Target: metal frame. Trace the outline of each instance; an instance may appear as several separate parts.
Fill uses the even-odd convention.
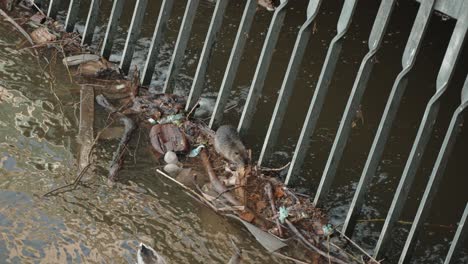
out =
[[[467,203],[464,210],[463,214],[461,218],[456,232],[450,248],[446,257],[444,264],[449,264],[453,263],[452,260],[453,254],[457,252],[461,247],[468,234],[467,230],[468,230],[467,226],[468,210],[468,203]]]
[[[101,56],[107,59],[110,57],[114,40],[115,34],[117,30],[120,20],[122,13],[125,0],[114,0],[111,12],[106,31],[102,46],[101,52]]]
[[[81,6],[81,0],[70,0],[69,6],[65,23],[65,31],[68,32],[72,32],[76,23],[78,15],[80,4]]]
[[[165,32],[167,28],[167,23],[170,17],[174,3],[174,0],[163,0],[160,10],[158,18],[154,31],[146,62],[144,67],[141,81],[143,85],[149,85],[153,76],[160,45],[164,37]]]
[[[217,35],[221,27],[224,16],[229,0],[217,0],[213,15],[204,44],[203,48],[194,78],[190,92],[187,100],[186,109],[187,111],[193,108],[198,101],[203,91],[203,86],[205,82],[205,77],[208,66],[211,53],[212,49],[217,38]]]
[[[271,154],[273,148],[276,143],[284,117],[294,86],[295,81],[303,59],[304,54],[308,44],[311,34],[311,29],[314,21],[317,15],[322,1],[320,0],[310,0],[307,9],[307,15],[306,20],[300,29],[297,37],[279,93],[270,123],[257,164],[262,165],[267,157]],[[352,15],[356,1],[357,0],[346,0],[344,6],[348,7],[347,9],[343,8],[340,17],[341,22],[344,13]],[[333,40],[330,46],[333,47]],[[348,6],[350,2],[353,6]],[[328,53],[330,53],[330,48]],[[288,180],[286,182],[287,185]]]
[[[433,199],[436,195],[441,180],[450,156],[456,141],[457,136],[463,123],[463,113],[468,105],[468,98],[463,98],[463,94],[468,93],[468,78],[467,76],[462,92],[461,104],[455,111],[453,115],[438,156],[426,187],[425,191],[418,209],[410,231],[402,251],[400,259],[400,262],[404,263],[409,262],[416,238],[423,223],[427,218]]]
[[[98,18],[99,11],[101,0],[92,0],[90,5],[88,14],[85,27],[83,34],[82,41],[82,45],[88,44],[88,45],[92,43],[93,35],[94,35],[94,31],[96,27],[97,18]]]
[[[288,0],[281,0],[281,4],[276,8],[272,19],[270,23],[264,43],[254,75],[252,82],[237,129],[240,134],[244,134],[249,128],[251,124],[253,116],[256,110],[258,99],[262,91],[268,70],[270,66],[272,56],[279,37],[287,9]]]
[[[409,190],[412,184],[426,146],[430,138],[440,105],[440,99],[446,90],[453,74],[454,68],[462,49],[468,26],[468,1],[465,1],[462,11],[462,15],[458,19],[443,60],[436,82],[436,92],[427,104],[426,109],[405,167],[387,216],[373,255],[377,257],[381,255],[383,250],[387,248],[393,227],[400,215],[407,198]]]
[[[382,156],[389,134],[403,95],[407,85],[407,78],[415,62],[417,54],[418,54],[432,14],[435,0],[426,0],[420,6],[409,37],[403,54],[401,63],[403,68],[396,78],[390,94],[375,137],[364,168],[342,229],[343,234],[350,236],[355,225],[354,221],[359,214],[363,204],[364,200],[370,181],[376,172]]]
[[[177,75],[180,65],[184,57],[185,52],[190,36],[191,30],[197,9],[199,4],[199,0],[188,0],[184,15],[173,54],[170,64],[168,69],[167,76],[163,90],[164,93],[169,93],[173,91],[173,83],[174,79]]]
[[[125,44],[120,65],[121,70],[126,74],[128,74],[133,56],[134,52],[135,44],[140,35],[141,25],[143,21],[148,0],[137,0],[135,6],[130,26],[128,30],[128,33]]]
[[[219,125],[222,119],[227,101],[230,94],[231,90],[242,56],[244,47],[250,30],[257,6],[257,0],[247,0],[234,44],[226,69],[218,96],[216,102],[213,113],[210,120],[209,126],[212,128],[217,125]]]

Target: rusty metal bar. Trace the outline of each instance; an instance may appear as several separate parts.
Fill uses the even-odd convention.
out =
[[[462,11],[463,11],[457,22],[453,32],[438,75],[436,83],[436,92],[428,103],[422,120],[415,140],[397,189],[387,216],[374,253],[376,257],[379,257],[385,249],[389,241],[394,224],[398,219],[405,203],[423,154],[432,132],[433,128],[438,112],[440,104],[440,99],[447,88],[454,71],[455,65],[460,55],[465,38],[468,26],[468,1],[465,1]]]
[[[79,9],[81,2],[81,0],[70,0],[69,6],[65,23],[65,28],[66,32],[72,32],[76,23],[78,15]]]
[[[137,0],[135,6],[130,26],[128,30],[128,33],[121,60],[120,65],[121,70],[126,74],[128,74],[133,56],[136,42],[139,37],[142,23],[144,17],[147,4],[148,0]]]
[[[457,252],[461,248],[464,241],[465,240],[468,233],[467,230],[468,230],[467,226],[468,226],[466,222],[468,217],[468,203],[467,203],[464,210],[463,214],[458,225],[458,227],[445,260],[443,264],[450,264],[454,263],[452,260],[453,254]]]
[[[327,194],[335,176],[337,168],[347,142],[351,128],[351,124],[358,108],[367,85],[374,63],[373,59],[380,46],[394,6],[395,0],[381,1],[381,3],[368,41],[369,52],[365,56],[362,62],[356,78],[342,118],[324,171],[313,203],[317,204]],[[290,169],[294,168],[292,165]]]
[[[265,79],[270,66],[271,60],[283,23],[287,11],[286,7],[289,0],[281,0],[281,4],[276,8],[268,30],[267,34],[254,75],[252,82],[237,129],[239,133],[243,134],[248,130],[251,124],[253,116],[256,110],[256,106],[261,93],[263,89]]]
[[[163,0],[160,10],[158,18],[154,31],[146,62],[144,68],[142,78],[142,85],[149,85],[153,76],[158,54],[160,45],[164,37],[165,32],[167,28],[167,23],[169,19],[173,8],[174,0]]]
[[[99,9],[101,0],[92,0],[91,3],[88,14],[85,27],[83,34],[82,41],[82,45],[88,44],[88,45],[92,43],[94,32],[96,26],[97,18],[99,13]]]
[[[234,44],[227,66],[220,89],[214,109],[214,111],[211,117],[209,125],[212,129],[215,125],[219,125],[222,119],[225,107],[235,78],[237,73],[238,67],[240,63],[242,56],[244,47],[250,30],[257,6],[257,0],[248,0],[246,4]]]
[[[173,91],[173,86],[174,78],[176,78],[181,63],[184,57],[185,52],[190,36],[191,30],[197,9],[199,4],[199,0],[188,0],[181,26],[178,36],[173,55],[167,73],[167,78],[163,90],[164,93],[168,93]]]
[[[203,91],[203,86],[205,82],[205,77],[208,66],[212,48],[216,40],[218,32],[220,30],[226,9],[229,0],[218,0],[215,7],[214,12],[208,31],[200,58],[194,78],[190,92],[188,97],[186,106],[186,110],[192,109],[199,99]]]
[[[120,22],[120,20],[122,13],[125,0],[114,0],[108,24],[103,42],[101,53],[101,56],[107,59],[110,57],[114,41],[114,37]]]
[[[433,11],[435,0],[425,0],[420,6],[404,51],[401,63],[403,68],[396,78],[394,83],[375,137],[364,168],[342,229],[343,234],[350,236],[354,227],[356,218],[359,214],[362,207],[367,190],[371,180],[375,173],[380,162],[389,134],[403,95],[406,88],[408,75],[412,69],[419,51]]]

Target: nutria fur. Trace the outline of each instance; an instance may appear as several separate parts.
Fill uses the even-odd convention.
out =
[[[225,158],[230,161],[238,165],[242,166],[246,164],[248,160],[248,157],[246,149],[241,140],[235,128],[228,125],[224,125],[220,126],[216,132],[214,143],[215,150]]]

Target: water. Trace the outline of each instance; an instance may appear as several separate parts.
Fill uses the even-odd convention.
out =
[[[50,65],[56,80],[53,86],[41,69],[49,70],[45,61],[38,61],[25,50],[16,51],[22,37],[11,32],[9,25],[0,22],[0,109],[0,200],[0,258],[12,263],[49,262],[133,263],[138,241],[152,245],[173,263],[224,263],[231,255],[231,238],[243,249],[248,263],[282,262],[273,259],[237,224],[220,217],[194,201],[174,186],[157,176],[155,169],[160,166],[148,153],[148,138],[142,131],[139,145],[135,136],[130,146],[136,157],[128,157],[118,185],[109,188],[105,183],[106,168],[116,144],[116,140],[104,140],[98,144],[95,158],[98,162],[78,190],[49,198],[40,197],[49,190],[70,182],[75,178],[79,145],[76,139],[79,87],[70,83],[67,72],[58,62]],[[425,105],[434,92],[436,76],[455,22],[434,15],[409,82],[408,87],[380,167],[367,196],[364,211],[353,238],[367,250],[371,250],[375,244],[416,133]],[[392,17],[363,100],[364,124],[354,129],[332,189],[325,204],[330,213],[332,223],[342,223],[353,194],[394,79],[401,68],[400,60],[418,5],[412,1],[399,1]],[[313,195],[317,187],[354,79],[367,46],[366,42],[380,1],[362,0],[358,5],[354,19],[344,44],[343,51],[312,141],[307,162],[296,187]],[[468,197],[466,193],[468,166],[465,161],[468,144],[468,133],[465,129],[460,136],[448,166],[439,192],[434,201],[428,223],[424,228],[415,252],[415,263],[442,263]],[[329,42],[334,35],[342,1],[323,1],[316,24],[317,31],[312,35],[298,79],[278,145],[269,165],[278,168],[291,158],[309,102],[319,75]],[[245,141],[258,155],[299,26],[304,22],[306,1],[291,1],[253,124]],[[448,91],[444,97],[433,137],[427,149],[401,220],[412,221],[452,113],[459,102],[459,96],[466,74],[468,55],[465,48]],[[225,123],[237,124],[248,90],[272,13],[259,10],[256,15],[229,104],[235,107],[225,115]],[[206,107],[211,108],[221,82],[243,8],[243,1],[231,1],[209,67],[204,95]],[[214,5],[201,0],[184,62],[175,89],[176,93],[186,95],[190,87]],[[151,87],[157,91],[163,82],[183,13],[185,1],[176,1]],[[142,67],[159,9],[159,1],[150,1],[134,59],[135,64]],[[111,60],[118,61],[123,47],[134,1],[127,1]],[[394,244],[389,256],[391,260],[398,256],[410,226],[402,223],[394,234]],[[110,1],[103,1],[100,24],[104,25],[110,11]],[[93,46],[97,48],[106,28],[101,26],[97,29]],[[467,263],[468,253],[465,249],[456,263]],[[76,30],[82,30],[86,8],[82,8],[81,18]],[[101,125],[106,115],[101,112],[95,117],[97,126]]]

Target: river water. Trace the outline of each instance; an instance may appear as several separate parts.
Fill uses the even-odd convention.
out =
[[[172,263],[225,263],[233,253],[232,240],[242,249],[247,263],[281,263],[285,261],[273,258],[239,225],[215,214],[157,175],[155,170],[161,166],[150,154],[145,133],[137,132],[130,145],[132,154],[127,159],[118,184],[111,186],[106,185],[106,170],[117,140],[102,140],[96,148],[95,165],[77,190],[46,198],[41,196],[48,191],[72,181],[76,175],[79,144],[77,140],[80,93],[77,85],[70,82],[67,72],[58,60],[49,64],[43,59],[38,60],[22,47],[22,38],[3,20],[0,27],[0,263],[135,263],[136,246],[141,241],[151,245]],[[380,167],[372,183],[361,219],[352,238],[370,252],[375,244],[407,158],[426,104],[435,90],[435,80],[455,21],[434,15],[417,62],[409,80],[408,87]],[[330,221],[337,225],[342,224],[361,172],[389,92],[396,76],[401,69],[400,59],[419,4],[412,1],[398,1],[363,100],[364,123],[354,129],[332,189],[324,205],[330,214]],[[342,52],[311,146],[305,167],[295,186],[301,191],[314,195],[360,62],[367,51],[367,39],[380,1],[362,0],[359,4]],[[466,157],[468,146],[468,131],[464,128],[455,148],[429,218],[415,250],[414,263],[442,263],[467,200],[468,168]],[[276,151],[269,162],[271,167],[280,167],[291,158],[329,43],[334,34],[342,1],[332,0],[323,2],[302,66]],[[448,91],[444,97],[436,126],[393,240],[388,263],[392,263],[398,256],[416,210],[452,113],[459,103],[460,91],[468,69],[468,53],[465,47]],[[291,1],[253,124],[245,139],[248,146],[258,155],[299,26],[304,22],[307,0]],[[229,103],[234,108],[225,115],[224,123],[237,124],[272,13],[258,9]],[[212,107],[221,82],[243,8],[243,1],[231,1],[209,67],[203,103],[208,110]],[[202,0],[193,27],[188,49],[175,89],[176,93],[188,94],[214,5]],[[176,1],[151,87],[156,90],[162,85],[183,13],[185,1]],[[145,58],[161,1],[149,1],[141,38],[138,42],[133,62],[141,68]],[[118,62],[131,16],[134,1],[127,1],[111,59]],[[104,1],[93,46],[98,47],[110,9],[111,1]],[[468,253],[465,249],[454,263],[468,263]],[[83,7],[76,30],[82,31],[86,11]],[[97,107],[96,124],[101,124],[107,116]]]

